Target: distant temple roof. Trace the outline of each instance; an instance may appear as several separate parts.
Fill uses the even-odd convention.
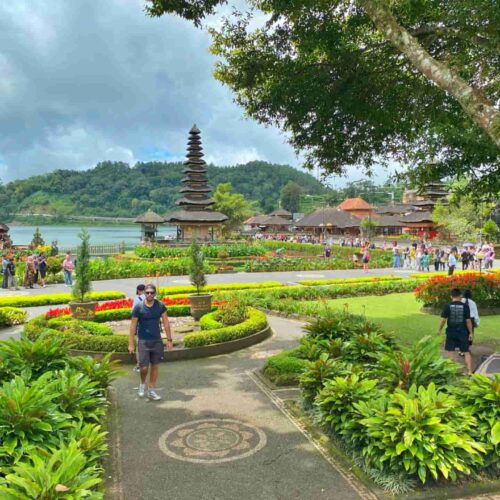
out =
[[[134,221],[134,223],[156,224],[159,224],[164,222],[164,218],[159,215],[153,211],[152,210],[148,210],[148,211],[141,215],[137,217]]]
[[[277,209],[270,213],[271,216],[290,217],[292,216],[292,213],[282,208],[278,209]]]
[[[400,221],[401,217],[400,215],[377,215],[372,217],[372,220],[377,223],[379,227],[402,227],[405,225]]]
[[[341,228],[360,227],[360,219],[345,211],[335,208],[325,208],[317,210],[313,213],[303,218],[294,224],[298,227],[322,227],[331,226]]]
[[[2,223],[0,223],[0,231],[4,232],[8,232],[9,231],[9,227],[6,225]]]
[[[376,207],[376,214],[387,214],[389,215],[394,214],[398,214],[398,215],[413,211],[413,204],[397,203],[392,203],[388,204],[382,205]]]
[[[374,207],[361,198],[357,197],[355,198],[348,198],[343,201],[337,208],[345,211],[354,210],[372,210]]]
[[[433,222],[432,215],[433,214],[429,211],[417,211],[404,216],[399,218],[399,219],[403,224],[406,223]]]
[[[176,222],[187,223],[191,222],[194,223],[221,223],[227,220],[229,218],[227,216],[221,213],[207,210],[193,211],[195,210],[178,210],[169,214],[165,217],[164,221],[170,223],[178,223]]]

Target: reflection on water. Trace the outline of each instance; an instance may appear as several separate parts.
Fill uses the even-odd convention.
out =
[[[132,226],[94,226],[84,227],[90,232],[90,244],[117,244],[124,241],[127,246],[140,243],[140,225]],[[78,226],[39,226],[40,231],[46,244],[50,244],[52,241],[57,240],[60,246],[74,246],[80,243],[78,236],[81,228]],[[9,225],[10,229],[9,233],[15,245],[28,245],[31,241],[35,230],[35,226],[19,226]],[[175,227],[160,226],[158,233],[159,236],[170,236],[176,233]]]

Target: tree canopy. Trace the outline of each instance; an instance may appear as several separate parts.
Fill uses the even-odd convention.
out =
[[[252,215],[255,209],[255,202],[248,202],[242,194],[232,192],[232,187],[231,183],[224,183],[218,185],[213,195],[215,202],[213,209],[226,215],[228,219],[223,225],[223,232],[224,236],[229,236],[234,231],[241,229],[242,223]]]
[[[282,189],[280,195],[280,204],[282,208],[292,213],[296,213],[299,212],[300,206],[300,197],[303,192],[302,187],[295,182],[289,181]]]
[[[84,171],[61,170],[46,174],[16,181],[0,186],[0,219],[7,219],[9,214],[22,213],[45,213],[57,216],[62,220],[69,215],[113,216],[134,217],[150,208],[161,215],[175,208],[175,201],[179,196],[183,167],[182,163],[153,162],[139,163],[132,167],[125,163],[105,161],[98,164],[95,168]],[[267,213],[277,208],[281,189],[288,181],[294,181],[301,185],[306,193],[321,194],[329,191],[311,175],[289,166],[269,164],[265,162],[256,161],[232,167],[222,167],[208,166],[208,177],[210,186],[214,189],[218,184],[230,182],[235,192],[243,195],[246,199],[257,202],[261,210]]]
[[[328,173],[343,173],[348,165],[361,165],[369,172],[374,164],[394,159],[411,166],[400,176],[418,184],[441,178],[468,178],[464,191],[492,198],[500,191],[499,161],[500,113],[495,106],[500,96],[499,72],[500,14],[496,0],[397,0],[390,2],[379,0],[252,0],[253,12],[235,13],[223,21],[220,30],[212,29],[214,53],[220,57],[214,75],[234,91],[236,100],[250,116],[262,123],[277,125],[289,133],[291,144],[305,154],[307,167],[319,166]],[[175,13],[199,25],[206,15],[214,13],[223,0],[147,0],[148,13],[154,16]]]

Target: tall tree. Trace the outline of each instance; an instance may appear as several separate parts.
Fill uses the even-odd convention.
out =
[[[281,0],[253,0],[252,5],[266,15],[252,18],[252,14],[237,14],[224,20],[219,31],[212,30],[214,41],[213,50],[221,59],[216,68],[216,77],[235,91],[236,101],[244,107],[248,115],[263,123],[280,125],[289,132],[294,148],[305,152],[308,167],[319,165],[330,173],[342,173],[347,165],[362,165],[369,171],[374,163],[394,158],[402,162],[412,162],[405,178],[421,184],[433,178],[448,177],[468,177],[473,180],[465,190],[492,196],[500,191],[499,163],[500,115],[494,104],[499,98],[499,39],[500,11],[496,0],[302,0],[285,2]],[[152,16],[175,13],[200,24],[205,15],[213,13],[222,0],[147,0],[147,7]],[[258,25],[259,19],[266,19],[263,26]]]
[[[302,188],[296,182],[290,181],[281,189],[280,199],[281,207],[287,210],[293,214],[299,212],[300,204],[300,197],[303,192]]]
[[[243,222],[252,215],[254,208],[254,203],[246,200],[242,194],[232,192],[232,187],[230,183],[224,183],[218,185],[213,195],[213,199],[215,200],[214,210],[222,213],[229,217],[223,226],[223,234],[225,237],[229,236],[232,232],[240,229]]]

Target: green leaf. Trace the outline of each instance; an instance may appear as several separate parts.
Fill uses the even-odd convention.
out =
[[[491,433],[491,442],[495,445],[499,444],[500,442],[500,421],[493,426]]]

